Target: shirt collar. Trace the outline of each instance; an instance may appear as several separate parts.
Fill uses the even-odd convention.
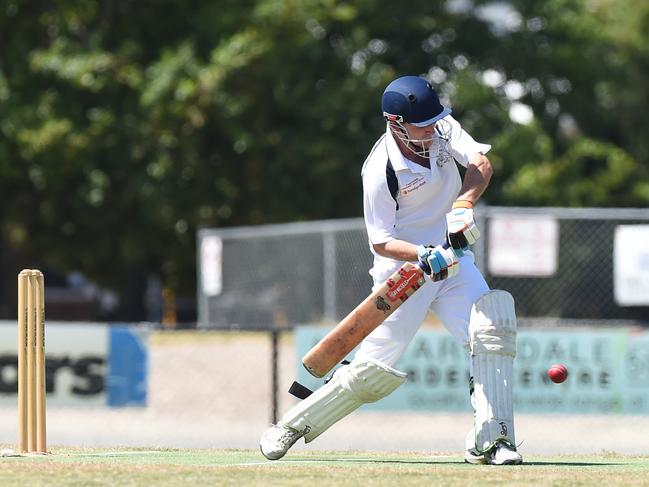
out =
[[[395,171],[404,170],[408,170],[415,173],[425,173],[430,172],[430,169],[420,165],[406,158],[401,152],[394,138],[394,136],[389,126],[386,123],[386,145],[389,158]]]

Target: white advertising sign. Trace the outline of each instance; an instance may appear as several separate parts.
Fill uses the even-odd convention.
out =
[[[101,406],[107,402],[107,392],[104,385],[109,347],[108,326],[98,326],[82,324],[53,326],[46,324],[46,352],[48,368],[48,381],[47,406]],[[0,327],[0,355],[2,362],[0,381],[3,391],[0,395],[0,405],[16,405],[16,397],[13,391],[17,383],[17,369],[15,364],[17,349],[17,325],[3,323]]]
[[[219,295],[222,291],[222,239],[215,236],[208,236],[203,238],[201,245],[201,257],[200,262],[201,268],[202,286],[204,294],[208,296],[214,296]]]
[[[556,219],[548,216],[509,216],[504,215],[492,217],[489,221],[488,244],[488,269],[490,274],[494,276],[510,276],[547,277],[555,274],[558,265],[559,225]]]
[[[616,303],[622,306],[649,305],[649,225],[622,225],[616,227],[614,238],[614,268],[613,272],[614,278],[614,295]]]
[[[47,407],[74,407],[81,406],[102,407],[147,406],[148,348],[147,332],[134,327],[93,323],[80,323],[46,322],[45,331]],[[17,325],[15,321],[0,320],[0,407],[16,407],[18,386]]]

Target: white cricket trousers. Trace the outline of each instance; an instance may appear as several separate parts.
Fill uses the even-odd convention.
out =
[[[363,341],[355,355],[356,359],[372,358],[390,367],[394,367],[419,328],[429,310],[435,314],[461,346],[467,347],[469,342],[468,328],[472,305],[489,289],[482,275],[475,265],[473,255],[468,253],[460,259],[460,269],[458,274],[450,279],[434,282],[427,277],[424,285],[417,291]],[[381,283],[375,283],[375,287]]]

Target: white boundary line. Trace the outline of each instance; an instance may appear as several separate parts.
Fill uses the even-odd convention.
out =
[[[167,451],[161,450],[143,450],[141,451],[124,451],[102,452],[93,453],[75,452],[65,453],[61,456],[98,456],[96,457],[105,456],[120,456],[127,455],[150,454],[155,454],[164,453]]]

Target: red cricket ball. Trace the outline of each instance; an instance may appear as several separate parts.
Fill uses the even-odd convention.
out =
[[[548,370],[548,375],[551,380],[556,383],[562,383],[567,379],[568,375],[568,370],[565,365],[561,364],[553,364]]]

